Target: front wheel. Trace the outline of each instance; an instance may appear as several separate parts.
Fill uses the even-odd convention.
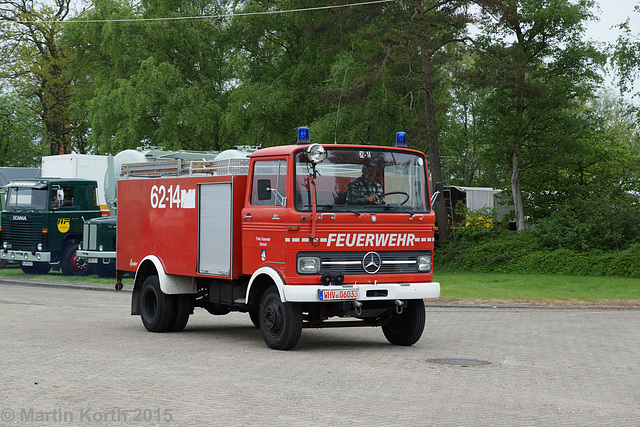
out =
[[[398,345],[409,346],[415,344],[420,338],[423,332],[426,320],[426,314],[423,300],[409,300],[403,310],[401,314],[394,313],[391,318],[388,324],[382,326],[383,333],[387,339],[391,344]]]
[[[86,259],[77,257],[76,252],[77,248],[77,244],[70,244],[64,249],[60,267],[64,275],[85,276],[91,272],[91,268]]]
[[[26,274],[46,274],[50,271],[51,267],[51,265],[47,263],[40,263],[34,262],[32,266],[21,266],[22,271]]]
[[[282,302],[277,287],[273,285],[267,289],[261,300],[259,315],[259,327],[264,341],[271,349],[288,350],[294,347],[297,343],[301,335],[303,319],[301,306],[298,304]]]
[[[8,261],[4,259],[0,259],[0,269],[4,269],[7,265],[8,263]]]

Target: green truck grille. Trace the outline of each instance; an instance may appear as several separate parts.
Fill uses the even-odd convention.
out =
[[[34,250],[36,244],[42,242],[42,225],[36,223],[13,221],[7,221],[3,221],[2,234],[2,240],[8,242],[13,250]]]

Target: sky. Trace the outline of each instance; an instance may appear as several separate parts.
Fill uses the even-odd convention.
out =
[[[640,34],[640,13],[634,11],[634,7],[640,4],[640,0],[599,0],[599,8],[594,11],[595,15],[600,17],[599,22],[591,22],[587,25],[586,38],[596,41],[610,43],[615,43],[620,33],[619,30],[613,27],[629,19],[631,28],[633,34]],[[605,78],[605,84],[611,87],[615,87],[613,77],[611,71]],[[634,86],[636,91],[640,91],[640,81],[637,81]],[[624,97],[630,97],[630,93],[629,95]]]

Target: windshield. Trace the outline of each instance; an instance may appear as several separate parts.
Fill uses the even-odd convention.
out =
[[[31,187],[8,187],[5,210],[10,211],[39,211],[46,210],[47,204],[47,191],[46,187],[42,189],[38,189]]]
[[[426,172],[424,158],[418,155],[394,150],[376,149],[364,150],[358,149],[325,147],[327,154],[326,159],[316,166],[317,176],[317,211],[386,212],[424,213],[430,211],[427,195]],[[310,211],[312,206],[311,167],[307,160],[303,150],[296,154],[295,208],[299,211]]]

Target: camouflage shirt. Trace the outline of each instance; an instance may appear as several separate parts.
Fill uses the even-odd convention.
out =
[[[378,204],[382,203],[382,198],[383,190],[381,185],[375,181],[367,181],[363,174],[360,177],[355,179],[348,184],[347,191],[347,204],[366,204],[366,198],[373,195],[376,195],[380,198],[373,204]]]

